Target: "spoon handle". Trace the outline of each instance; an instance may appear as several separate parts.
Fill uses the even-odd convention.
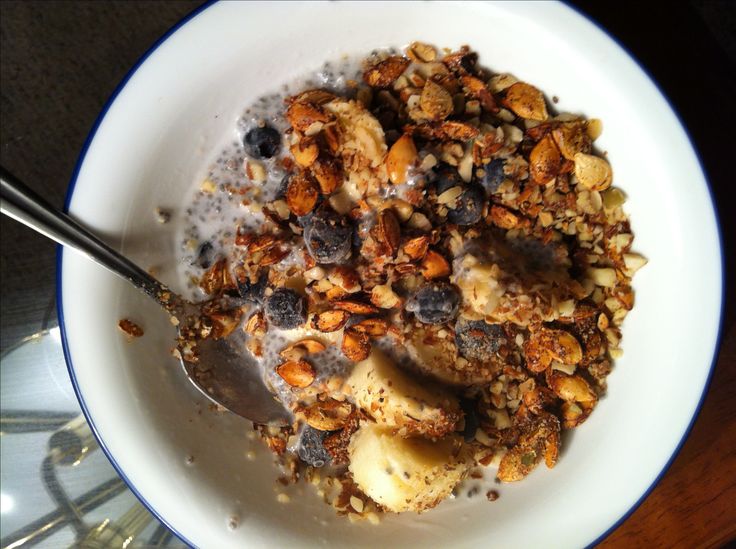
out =
[[[110,247],[66,214],[59,211],[7,171],[4,167],[0,166],[0,211],[62,245],[80,252],[104,267],[135,285],[168,309],[172,307],[172,295],[168,288],[132,262]]]

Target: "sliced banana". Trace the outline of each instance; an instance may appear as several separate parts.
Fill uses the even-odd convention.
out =
[[[393,512],[415,511],[420,512],[433,507],[448,496],[461,479],[465,476],[471,464],[470,453],[459,437],[450,436],[436,442],[421,438],[403,438],[393,433],[390,429],[371,423],[364,424],[353,436],[348,449],[350,457],[349,468],[357,485],[376,502]]]
[[[379,423],[398,430],[402,434],[422,434],[434,437],[440,437],[453,431],[462,414],[458,401],[451,393],[424,380],[414,378],[402,370],[380,351],[374,348],[367,359],[356,364],[347,382],[356,404]]]

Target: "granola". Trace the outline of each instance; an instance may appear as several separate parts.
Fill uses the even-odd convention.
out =
[[[225,295],[241,300],[237,310],[211,310],[211,337],[237,333],[263,369],[266,381],[295,415],[295,424],[280,429],[254,426],[286,472],[284,483],[306,478],[342,514],[375,522],[378,512],[426,511],[450,495],[463,479],[483,476],[476,468],[497,467],[496,479],[507,483],[525,478],[541,461],[552,468],[558,460],[562,430],[581,426],[604,394],[614,359],[621,356],[621,324],[634,303],[631,277],[647,260],[632,251],[633,235],[609,161],[593,145],[601,130],[601,121],[554,111],[540,89],[509,74],[495,74],[478,64],[478,55],[465,46],[454,52],[414,41],[404,52],[376,51],[367,58],[354,80],[343,75],[329,86],[305,86],[286,98],[277,116],[250,121],[243,129],[243,159],[219,162],[238,175],[234,181],[220,181],[211,173],[198,192],[213,204],[237,201],[256,224],[235,217],[216,245],[185,240],[199,273],[194,281],[209,298]],[[489,502],[498,498],[497,490],[486,490]]]

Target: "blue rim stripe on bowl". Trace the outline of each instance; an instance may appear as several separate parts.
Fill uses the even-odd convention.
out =
[[[63,352],[74,391],[86,420],[90,427],[98,443],[114,469],[130,490],[147,510],[169,529],[178,538],[190,547],[196,547],[190,541],[161,515],[153,507],[140,493],[128,478],[111,453],[100,435],[79,389],[69,350],[64,320],[62,292],[62,278],[63,246],[57,245],[57,271],[56,276],[57,294],[56,298],[58,319],[60,330]],[[99,127],[116,98],[139,68],[170,36],[191,20],[215,3],[215,0],[209,0],[185,16],[167,31],[142,55],[121,81],[108,99],[94,123],[86,139],[76,163],[69,185],[65,199],[63,211],[68,212],[78,177],[87,153]]]
[[[721,342],[725,295],[724,281],[725,277],[723,238],[720,227],[719,218],[712,191],[699,155],[685,126],[668,98],[648,72],[625,47],[594,20],[590,18],[573,6],[564,4],[575,14],[593,25],[613,42],[639,69],[666,102],[670,110],[682,128],[697,161],[707,189],[716,226],[720,255],[720,305],[718,330],[707,378],[693,415],[679,442],[667,462],[657,476],[634,504],[613,524],[586,547],[592,547],[601,542],[631,516],[649,495],[666,473],[676,458],[689,435],[701,410],[713,376]],[[117,473],[148,511],[171,530],[179,539],[191,547],[195,546],[151,506],[127,477],[106,446],[97,429],[79,389],[67,342],[64,320],[62,292],[62,278],[63,246],[57,246],[57,311],[63,351],[72,384],[83,413],[98,443]],[[70,181],[65,200],[64,211],[68,212],[80,170],[90,145],[96,134],[97,130],[112,104],[125,86],[138,69],[162,43],[188,22],[215,3],[215,0],[209,0],[179,21],[155,42],[142,56],[121,81],[104,106],[91,129],[80,153]]]
[[[589,544],[585,547],[594,547],[600,543],[621,525],[635,512],[654,489],[667,472],[677,457],[688,437],[698,417],[703,405],[713,377],[723,334],[723,321],[725,305],[725,287],[723,282],[725,278],[724,247],[718,211],[711,186],[699,154],[685,125],[669,99],[648,71],[624,45],[597,22],[572,5],[565,3],[567,7],[577,15],[593,25],[613,42],[641,71],[665,101],[682,129],[694,154],[704,180],[711,204],[712,213],[716,223],[716,231],[720,256],[720,303],[718,329],[708,374],[693,415],[678,444],[662,469],[650,485],[632,506],[616,522]]]

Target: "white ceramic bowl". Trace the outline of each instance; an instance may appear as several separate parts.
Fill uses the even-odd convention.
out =
[[[571,547],[589,544],[609,530],[637,504],[667,466],[696,414],[710,371],[718,333],[722,283],[719,238],[708,189],[694,151],[667,102],[633,60],[599,29],[565,5],[545,3],[217,3],[196,14],[158,45],[132,73],[102,115],[84,154],[69,193],[69,212],[103,234],[144,267],[159,266],[163,280],[174,284],[175,224],[163,227],[155,223],[152,208],[160,205],[181,211],[207,162],[225,141],[235,139],[235,122],[242,109],[262,93],[345,52],[360,54],[379,46],[404,45],[416,39],[444,46],[472,45],[486,67],[511,72],[560,98],[558,109],[577,111],[605,121],[599,147],[608,151],[615,173],[615,184],[625,190],[636,239],[634,247],[651,261],[634,279],[638,302],[624,325],[624,355],[609,378],[609,393],[586,423],[567,438],[559,464],[551,471],[542,467],[521,483],[500,487],[501,498],[493,504],[478,499],[449,502],[426,514],[387,517],[379,527],[335,519],[331,510],[311,494],[281,505],[274,500],[274,472],[264,451],[255,443],[258,460],[247,461],[249,423],[239,418],[212,414],[169,355],[174,332],[159,308],[121,280],[73,253],[64,252],[60,267],[60,313],[69,368],[85,413],[114,465],[146,504],[189,543],[204,547],[249,546],[484,546]],[[124,341],[115,325],[125,316],[144,324],[146,335],[132,344]],[[238,517],[238,528],[227,528],[229,517]]]

